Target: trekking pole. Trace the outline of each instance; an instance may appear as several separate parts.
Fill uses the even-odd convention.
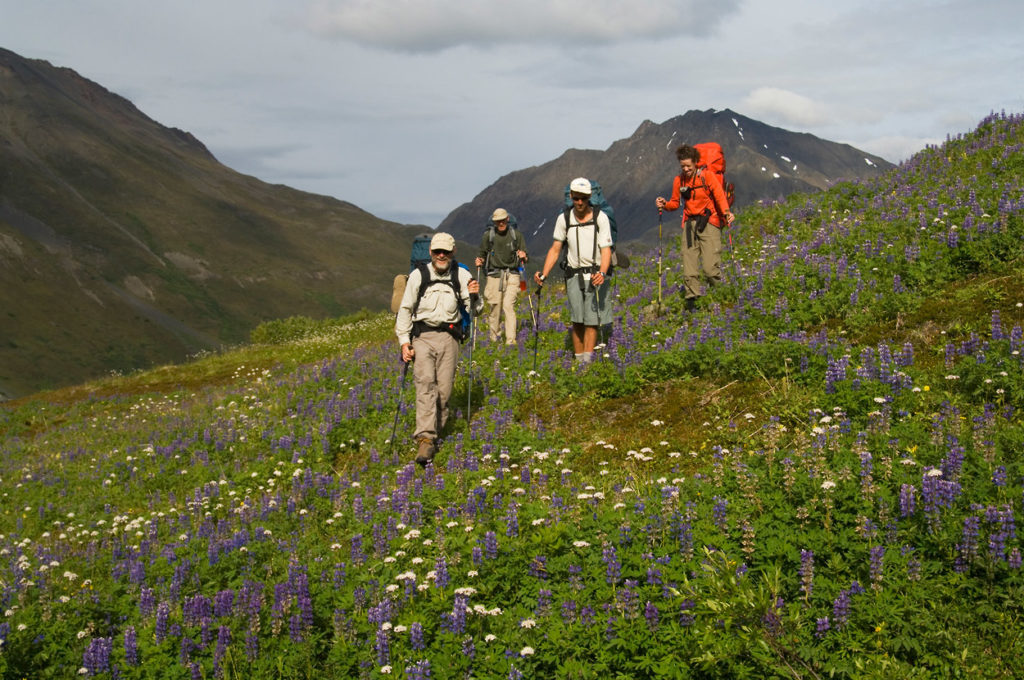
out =
[[[471,416],[471,407],[473,383],[472,375],[473,367],[473,345],[475,344],[476,324],[475,312],[478,294],[470,294],[471,304],[470,320],[471,320],[474,342],[470,344],[469,357],[469,365],[467,369],[467,417],[466,415],[467,427],[470,422]]]
[[[535,292],[537,298],[536,311],[536,320],[534,332],[534,345],[533,368],[534,372],[536,370],[538,347],[539,324],[540,304],[540,297],[542,289],[542,285],[538,285]]]
[[[537,349],[538,329],[538,317],[531,296],[527,291],[527,297],[530,309],[533,326],[534,338],[533,372],[536,372]],[[525,273],[522,260],[520,260],[519,269],[521,285],[521,290],[526,290],[526,284]],[[538,286],[537,293],[539,299],[540,288]]]
[[[393,452],[394,441],[397,431],[397,426],[401,409],[407,374],[410,362],[403,361],[403,365],[401,375],[398,404],[396,410],[391,436],[389,440],[389,449],[388,454],[390,458]]]
[[[475,348],[476,340],[476,323],[474,318],[472,329],[472,340],[471,349]],[[481,280],[481,269],[478,265],[477,270],[477,281],[480,282]]]
[[[660,316],[662,312],[662,242],[663,220],[663,212],[662,208],[658,208],[659,222],[659,240],[658,263],[658,280],[657,303],[657,314]]]

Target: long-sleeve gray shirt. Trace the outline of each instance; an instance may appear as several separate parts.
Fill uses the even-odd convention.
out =
[[[409,342],[414,322],[422,322],[430,326],[438,327],[448,324],[461,322],[459,305],[453,288],[450,284],[428,286],[415,309],[413,309],[422,279],[419,267],[410,273],[396,318],[395,330],[400,346]],[[476,317],[483,309],[483,300],[478,295],[475,308],[467,288],[473,277],[467,270],[453,265],[444,274],[438,274],[432,263],[425,266],[432,281],[450,281],[453,267],[458,272],[460,289],[464,307]]]

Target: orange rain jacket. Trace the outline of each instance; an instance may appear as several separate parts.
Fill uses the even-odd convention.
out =
[[[706,209],[711,209],[711,214],[708,223],[721,229],[725,221],[724,214],[729,211],[729,206],[725,192],[717,175],[712,172],[707,172],[702,167],[685,183],[680,173],[675,176],[670,200],[664,206],[665,210],[674,211],[680,207],[680,195],[682,186],[689,186],[691,190],[690,195],[685,204],[682,222],[694,219]]]

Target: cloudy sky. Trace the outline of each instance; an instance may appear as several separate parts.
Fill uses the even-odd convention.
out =
[[[552,160],[569,147],[603,149],[628,136],[646,119],[659,123],[692,109],[730,109],[773,125],[849,144],[898,163],[926,145],[974,128],[990,111],[1024,112],[1024,3],[1020,0],[773,0],[589,0],[176,0],[0,0],[0,47],[72,69],[130,100],[157,122],[193,132],[223,163],[264,180],[344,199],[387,219],[432,225],[506,173]]]

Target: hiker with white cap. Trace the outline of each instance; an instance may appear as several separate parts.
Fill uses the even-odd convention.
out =
[[[407,363],[414,360],[413,372],[416,389],[416,430],[414,436],[417,443],[416,462],[424,466],[432,461],[438,447],[438,440],[448,419],[450,398],[460,351],[460,343],[464,338],[462,319],[463,309],[475,316],[481,312],[483,303],[478,297],[479,285],[467,269],[460,267],[454,258],[455,240],[450,234],[439,232],[432,237],[430,244],[430,263],[416,268],[410,274],[395,322],[395,331],[401,346],[402,360]]]
[[[548,275],[557,263],[562,250],[567,245],[566,282],[572,327],[572,340],[575,359],[584,364],[592,360],[599,327],[611,323],[611,308],[608,276],[611,266],[613,243],[609,218],[604,212],[595,210],[590,204],[592,188],[588,178],[578,177],[568,185],[573,205],[571,210],[559,214],[555,222],[554,241],[547,254],[542,270],[535,273],[534,281],[542,287]]]
[[[517,321],[515,305],[520,287],[520,269],[527,259],[525,238],[515,227],[514,218],[503,208],[497,208],[492,214],[488,229],[484,232],[475,262],[477,268],[485,270],[487,278],[484,296],[490,307],[488,319],[489,337],[492,342],[500,342],[502,333],[501,316],[504,312],[504,342],[510,345],[516,344],[516,329]]]

